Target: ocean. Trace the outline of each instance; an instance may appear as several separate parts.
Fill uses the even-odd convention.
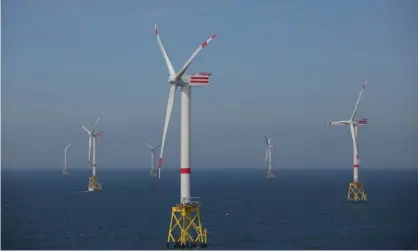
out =
[[[368,196],[368,203],[354,204],[346,201],[348,184],[352,178],[352,169],[319,170],[311,169],[274,169],[276,179],[265,179],[266,169],[244,169],[234,168],[202,169],[194,168],[192,172],[192,196],[200,196],[202,223],[208,230],[208,249],[418,249],[418,170],[404,169],[361,169],[360,175]],[[1,249],[165,249],[172,206],[179,202],[180,190],[180,175],[178,170],[163,169],[161,183],[150,177],[148,169],[97,169],[103,188],[103,192],[86,193],[90,169],[69,170],[69,176],[62,176],[61,169],[55,170],[2,170],[1,187]]]

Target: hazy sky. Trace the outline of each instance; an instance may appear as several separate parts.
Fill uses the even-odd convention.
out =
[[[143,141],[156,144],[160,141],[169,88],[167,69],[157,44],[153,26],[156,19],[162,40],[176,70],[180,68],[193,51],[211,34],[216,33],[217,37],[194,61],[189,71],[209,71],[213,73],[209,87],[193,89],[192,114],[192,168],[207,167],[243,167],[264,168],[264,134],[270,135],[277,146],[273,152],[274,168],[351,168],[353,149],[348,127],[326,126],[327,121],[349,119],[357,96],[366,77],[371,77],[359,106],[358,118],[369,117],[369,125],[360,128],[360,156],[362,168],[385,167],[389,168],[416,167],[418,163],[418,95],[417,78],[418,54],[417,1],[358,0],[354,1],[268,1],[218,0],[208,1],[60,0],[2,0],[2,168],[61,168],[63,155],[59,150],[72,140],[68,154],[69,168],[86,167],[88,137],[79,125],[91,127],[101,110],[105,113],[97,128],[105,134],[97,141],[98,167],[121,168],[126,167],[149,168],[150,154]],[[177,95],[167,139],[165,159],[165,168],[179,168],[180,144],[180,95]]]

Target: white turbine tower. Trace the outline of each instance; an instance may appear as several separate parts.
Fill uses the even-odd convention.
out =
[[[266,178],[270,179],[274,179],[275,177],[274,173],[272,171],[272,161],[271,157],[272,149],[276,146],[271,142],[271,138],[267,138],[267,136],[265,136],[266,143],[265,158],[264,162],[266,166],[268,163],[268,169],[267,173]]]
[[[89,179],[88,191],[101,191],[102,187],[99,182],[98,176],[96,174],[96,138],[99,136],[103,136],[103,132],[99,132],[97,133],[96,134],[95,129],[99,121],[103,115],[103,111],[98,117],[96,121],[91,130],[89,130],[83,125],[80,126],[86,131],[89,136],[89,144],[88,161],[90,166],[91,164],[92,168],[92,175]],[[91,148],[93,148],[92,150],[91,152]],[[92,158],[90,158],[91,156],[92,154]]]
[[[175,94],[177,87],[181,87],[181,166],[180,170],[181,176],[181,192],[180,203],[172,208],[171,224],[175,227],[169,229],[168,246],[171,241],[181,246],[185,246],[188,243],[200,243],[201,246],[206,246],[206,231],[201,226],[199,213],[200,203],[191,201],[190,186],[190,172],[191,168],[190,157],[190,127],[191,87],[198,86],[205,86],[209,84],[210,73],[203,73],[188,75],[184,74],[193,60],[204,47],[216,37],[216,34],[211,36],[197,48],[185,63],[181,69],[176,73],[169,59],[161,41],[156,23],[155,25],[155,32],[160,49],[163,56],[169,72],[169,78],[170,88],[167,106],[161,145],[161,149],[159,161],[159,168],[158,177],[161,178],[161,169],[163,154],[167,131],[174,101]],[[189,221],[186,225],[179,224],[175,224],[177,217],[184,223],[189,219],[193,219],[191,224]],[[173,234],[177,226],[180,230],[180,237],[175,238]],[[197,236],[195,239],[189,232],[193,228],[196,232]],[[188,217],[194,213],[196,217]],[[190,228],[184,226],[194,226]],[[184,216],[175,216],[181,214]]]
[[[158,147],[162,144],[160,144],[155,147],[152,146],[146,142],[145,141],[145,145],[148,146],[151,151],[151,165],[150,176],[153,177],[157,177],[157,173],[155,167],[155,150],[159,148]]]
[[[64,167],[62,173],[63,171],[63,175],[67,175],[68,174],[67,165],[67,151],[70,146],[71,146],[71,142],[69,142],[67,146],[66,145],[65,149],[59,151],[63,151],[64,153]]]
[[[363,184],[359,180],[359,168],[360,160],[359,162],[358,139],[358,126],[367,124],[368,120],[364,118],[359,120],[355,120],[355,117],[360,99],[365,88],[369,80],[366,80],[362,87],[355,105],[351,118],[348,120],[342,121],[328,122],[327,125],[349,125],[353,143],[353,149],[354,154],[353,159],[353,181],[349,185],[349,189],[347,199],[349,201],[358,202],[363,201],[367,201],[367,195],[364,190]]]

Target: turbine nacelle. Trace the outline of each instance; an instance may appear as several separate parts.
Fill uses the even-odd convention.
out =
[[[171,85],[180,86],[178,87],[187,86],[194,87],[205,86],[209,84],[209,78],[211,75],[211,73],[194,73],[190,74],[184,74],[178,81],[175,77],[169,76],[168,81]]]
[[[97,133],[92,134],[94,135],[94,137],[100,136],[99,137],[103,136],[103,132],[99,132]]]

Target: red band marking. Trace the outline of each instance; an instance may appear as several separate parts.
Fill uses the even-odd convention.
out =
[[[190,174],[191,170],[190,168],[181,168],[180,171],[181,174]]]
[[[205,81],[199,80],[197,81],[190,81],[191,84],[197,83],[198,84],[208,84],[209,82],[210,81]]]
[[[209,77],[207,76],[192,76],[191,79],[209,79]]]
[[[159,158],[159,168],[161,168],[162,164],[162,158]]]
[[[358,168],[359,166],[360,165],[356,164],[352,166],[354,166],[354,168]]]

